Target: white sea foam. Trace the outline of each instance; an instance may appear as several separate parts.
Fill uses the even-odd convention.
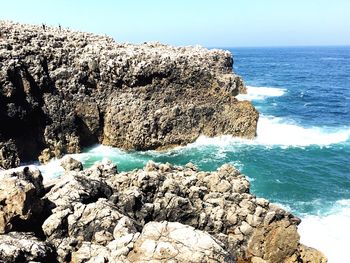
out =
[[[350,135],[350,128],[335,128],[307,127],[303,127],[297,124],[289,123],[285,120],[281,118],[271,117],[267,117],[261,116],[258,122],[256,143],[264,145],[297,146],[307,146],[314,145],[325,146],[344,142],[348,140]]]
[[[278,97],[284,95],[286,91],[287,90],[282,88],[268,87],[259,87],[247,86],[247,94],[241,94],[236,97],[237,99],[242,100],[247,100],[252,101],[259,100],[263,100],[268,97]]]
[[[260,145],[271,147],[275,146],[284,147],[304,147],[313,145],[324,146],[341,143],[348,141],[350,137],[350,128],[337,128],[303,127],[297,124],[289,123],[285,120],[281,118],[261,116],[258,121],[257,136],[254,140],[249,140],[237,138],[227,135],[213,138],[209,138],[205,136],[201,136],[193,143],[185,147],[199,147],[212,145],[219,147],[224,147],[235,144]]]
[[[60,160],[58,159],[51,159],[47,164],[43,165],[39,165],[38,167],[42,174],[44,179],[44,181],[54,178],[58,177],[59,175],[63,173],[64,169],[60,166]]]
[[[275,202],[276,203],[271,203],[273,204],[285,210],[285,211],[292,212],[292,208],[288,205],[287,204],[283,204]]]
[[[144,161],[136,156],[117,148],[109,146],[101,145],[97,145],[82,153],[72,154],[67,154],[67,156],[70,156],[75,159],[83,163],[91,162],[93,159],[101,161],[102,159],[106,158],[116,162],[139,162]],[[43,175],[44,179],[49,179],[57,177],[63,173],[64,171],[60,164],[61,159],[51,159],[48,163],[43,165],[39,165],[38,167]]]
[[[105,157],[112,156],[116,154],[121,154],[125,153],[121,150],[120,149],[109,146],[103,145],[98,145],[90,149],[89,154],[96,154],[101,155]]]
[[[350,199],[337,201],[328,213],[323,216],[313,216],[309,215],[302,218],[302,223],[299,225],[298,230],[301,237],[301,243],[321,250],[328,258],[330,263],[344,262],[348,260],[348,249],[350,241]]]

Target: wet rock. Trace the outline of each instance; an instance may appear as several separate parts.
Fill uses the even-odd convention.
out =
[[[62,158],[60,162],[61,166],[67,171],[79,171],[83,170],[83,166],[82,163],[76,160],[69,156],[66,156]]]

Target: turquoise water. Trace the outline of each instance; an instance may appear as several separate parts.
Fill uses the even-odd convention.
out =
[[[258,126],[258,137],[252,141],[232,138],[228,136],[217,138],[200,137],[196,142],[187,146],[164,152],[126,152],[106,146],[95,146],[74,157],[83,161],[85,167],[91,166],[94,162],[106,157],[114,161],[118,166],[118,170],[125,171],[143,167],[148,160],[183,165],[189,162],[196,164],[202,170],[213,171],[226,162],[234,165],[250,178],[252,193],[281,205],[303,219],[299,229],[302,242],[320,249],[325,252],[331,262],[344,262],[346,247],[350,242],[350,104],[350,47],[310,47],[306,48],[230,48],[235,57],[235,72],[243,76],[248,87],[248,93],[237,98],[250,100],[259,110],[261,114]],[[46,176],[54,176],[53,170],[57,171],[57,162],[53,162],[42,168]]]

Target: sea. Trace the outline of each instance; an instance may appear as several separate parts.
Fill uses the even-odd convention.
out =
[[[177,165],[184,165],[190,161],[202,170],[213,171],[225,163],[229,163],[235,166],[250,179],[252,193],[278,204],[302,219],[298,229],[303,244],[322,250],[328,258],[330,263],[349,262],[348,251],[350,244],[350,47],[273,47],[271,48],[227,48],[234,56],[234,72],[243,77],[247,87],[248,94],[239,95],[238,100],[250,100],[260,112],[256,139],[252,140],[239,139],[228,136],[212,138],[201,136],[194,143],[163,152],[150,151],[138,152],[128,152],[115,148],[99,145],[86,149],[83,153],[72,156],[83,162],[84,166],[88,167],[103,158],[108,158],[117,164],[119,171],[127,171],[143,167],[149,159],[158,162],[167,162]],[[57,160],[53,160],[47,165],[39,167],[46,178],[54,177],[62,172]]]

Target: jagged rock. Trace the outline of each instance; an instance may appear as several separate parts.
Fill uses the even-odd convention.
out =
[[[47,243],[39,240],[31,233],[27,233],[11,232],[11,233],[0,235],[0,262],[7,263],[26,263],[32,262],[51,263],[56,262],[55,255],[53,248]]]
[[[79,263],[84,262],[121,262],[134,262],[128,260],[127,257],[131,250],[134,249],[134,245],[140,234],[139,232],[131,232],[127,231],[121,236],[115,237],[115,240],[112,241],[105,246],[104,245],[94,244],[90,242],[83,242],[77,251],[72,252],[72,258],[73,262]]]
[[[8,141],[2,142],[0,141],[0,171],[3,169],[9,169],[13,167],[17,167],[19,165],[20,161],[18,154],[17,148],[12,139]],[[0,139],[1,140],[1,136]]]
[[[48,240],[57,250],[58,255],[62,261],[68,260],[74,248],[78,248],[85,242],[96,245],[96,247],[100,246],[104,247],[117,237],[116,232],[120,231],[121,229],[119,221],[122,220],[125,222],[124,216],[118,212],[115,206],[111,203],[104,199],[99,199],[98,201],[88,204],[84,204],[77,202],[70,208],[62,207],[58,207],[53,210],[53,214],[43,223],[43,230]],[[118,237],[120,239],[126,235],[136,233],[136,228],[132,227],[135,223],[128,219],[132,228],[124,228],[122,232]]]
[[[69,171],[58,180],[46,195],[45,197],[52,207],[52,213],[44,222],[42,228],[47,240],[56,248],[59,260],[64,262],[71,257],[72,251],[81,246],[83,242],[93,243],[97,246],[99,245],[104,246],[114,239],[114,229],[120,219],[124,217],[111,202],[109,202],[104,198],[109,198],[112,194],[112,189],[104,182],[102,177],[96,175],[97,173],[110,172],[110,169],[116,169],[110,162],[104,161],[105,167],[100,163],[95,165],[94,169],[89,169],[81,172],[73,171]]]
[[[112,190],[104,181],[89,177],[87,172],[82,174],[76,173],[65,174],[59,181],[56,181],[54,185],[49,192],[45,197],[49,202],[53,204],[53,207],[65,207],[70,208],[77,202],[85,204],[91,203],[96,201],[100,198],[109,198],[112,194]]]
[[[300,258],[302,262],[309,263],[326,263],[327,261],[327,259],[325,255],[319,251],[313,248],[308,247],[304,245],[300,245],[299,251],[300,253]]]
[[[33,166],[28,167],[21,167],[0,172],[0,234],[5,233],[13,229],[24,230],[32,227],[30,223],[37,222],[37,224],[42,217],[42,213],[44,206],[41,196],[43,192],[42,176],[39,170]]]
[[[128,254],[128,259],[132,262],[200,262],[234,262],[234,258],[228,252],[224,250],[222,243],[203,231],[197,230],[192,227],[175,222],[151,222],[145,225],[140,236],[134,244],[134,250]]]
[[[300,263],[313,262],[322,263],[328,261],[321,253],[300,244],[297,229],[300,220],[291,214],[261,198],[257,198],[249,192],[249,183],[246,177],[231,165],[224,165],[214,172],[201,172],[191,165],[184,167],[149,162],[144,169],[127,172],[117,173],[115,165],[108,160],[104,160],[83,171],[67,171],[48,188],[44,189],[40,180],[36,182],[35,176],[28,177],[28,169],[0,177],[1,186],[9,179],[16,182],[30,178],[34,189],[40,193],[47,192],[41,201],[45,203],[46,217],[42,227],[42,235],[55,251],[56,259],[60,262],[165,262],[182,262],[188,260],[189,255],[192,262],[213,262]]]
[[[266,226],[261,227],[254,231],[254,233],[249,241],[248,247],[247,254],[262,258],[268,262],[285,262],[289,258],[293,256],[293,254],[298,253],[297,249],[298,247],[300,236],[298,235],[296,226],[285,220],[280,221],[275,221],[270,224]]]
[[[46,162],[54,157],[61,157],[64,153],[78,153],[81,148],[98,142],[126,149],[161,149],[193,142],[199,135],[214,136],[226,134],[248,138],[253,138],[256,134],[258,113],[250,102],[239,102],[235,97],[238,93],[246,91],[242,79],[232,72],[233,59],[231,52],[214,49],[210,50],[200,47],[173,47],[156,43],[146,43],[141,45],[119,44],[108,37],[79,32],[47,27],[24,25],[0,20],[0,103],[0,122],[7,125],[0,125],[0,150],[7,142],[13,142],[12,146],[0,151],[0,165],[5,168],[18,165],[18,161],[32,160],[39,157],[40,162]]]
[[[115,164],[110,160],[106,158],[103,158],[101,162],[96,162],[92,168],[87,170],[88,176],[91,178],[97,178],[95,179],[105,178],[103,179],[114,176],[117,172],[117,165]]]
[[[82,163],[76,160],[69,156],[66,156],[62,158],[60,162],[61,166],[67,171],[79,171],[83,170],[83,166]]]

